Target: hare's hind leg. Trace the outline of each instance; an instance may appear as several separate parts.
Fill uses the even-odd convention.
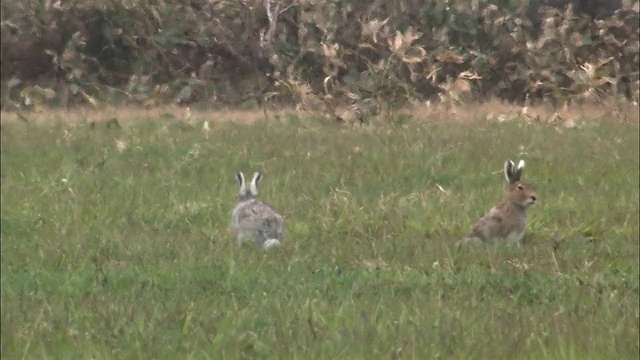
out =
[[[276,229],[270,228],[272,229],[266,229],[260,233],[260,239],[259,244],[262,248],[267,249],[272,247],[281,245],[283,241],[283,237],[279,230],[280,229]]]
[[[238,246],[242,246],[243,244],[245,235],[243,231],[238,231],[236,238],[236,241]]]
[[[468,235],[456,242],[456,246],[459,247],[464,246],[468,244],[480,244],[483,242],[481,238],[472,235]]]
[[[262,227],[260,233],[261,242],[263,243],[266,241],[272,240],[282,243],[284,239],[284,230],[282,218],[279,216],[275,216],[267,219],[262,223]]]
[[[229,231],[232,236],[236,238],[236,242],[238,246],[242,246],[243,244],[245,235],[243,230],[238,226],[236,224],[232,224],[229,228]]]

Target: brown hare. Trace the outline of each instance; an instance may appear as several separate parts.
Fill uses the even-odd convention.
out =
[[[527,209],[536,202],[537,198],[536,194],[527,183],[520,181],[525,164],[524,160],[520,160],[516,168],[513,161],[507,160],[504,165],[504,172],[508,185],[506,194],[502,200],[488,211],[484,216],[480,218],[467,234],[458,242],[458,245],[469,243],[491,243],[499,239],[506,240],[521,245],[525,229],[527,213]]]

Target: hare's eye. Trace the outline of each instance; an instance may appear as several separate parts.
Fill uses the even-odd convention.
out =
[[[518,190],[520,191],[524,190],[524,186],[520,184],[518,184],[517,187]]]

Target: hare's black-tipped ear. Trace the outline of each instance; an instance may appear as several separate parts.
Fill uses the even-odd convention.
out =
[[[516,168],[513,172],[513,177],[514,181],[519,181],[521,178],[525,165],[525,164],[524,160],[520,160]]]
[[[514,165],[513,161],[509,160],[507,160],[504,165],[504,171],[505,177],[507,182],[510,183],[515,180],[513,179],[514,171]]]
[[[241,188],[245,183],[245,181],[244,176],[242,172],[238,172],[236,175],[236,178],[238,182]]]
[[[257,171],[256,171],[253,176],[252,180],[250,184],[250,191],[253,196],[257,196],[258,192],[257,190],[258,182],[260,181],[261,177],[261,173]]]
[[[236,174],[236,178],[238,182],[239,186],[239,188],[238,195],[241,196],[241,197],[246,195],[246,187],[245,180],[244,176],[242,172],[239,172]]]
[[[259,171],[255,171],[253,175],[252,183],[255,183],[257,185],[259,181],[260,181],[262,176],[260,172]]]

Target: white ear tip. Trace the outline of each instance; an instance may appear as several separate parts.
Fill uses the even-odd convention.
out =
[[[525,167],[525,163],[524,160],[520,160],[518,164],[517,169],[521,169]]]

